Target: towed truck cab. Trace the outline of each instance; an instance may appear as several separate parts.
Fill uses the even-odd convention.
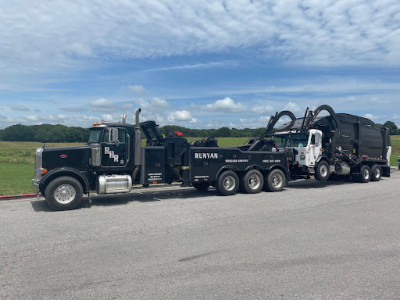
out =
[[[320,130],[312,129],[305,133],[293,132],[276,132],[272,137],[276,142],[278,149],[284,149],[288,148],[294,150],[294,163],[301,167],[303,166],[308,167],[314,167],[320,158],[322,154],[322,133]]]

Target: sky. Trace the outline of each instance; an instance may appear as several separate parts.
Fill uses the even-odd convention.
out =
[[[289,110],[300,118],[307,107],[314,108],[323,104],[331,105],[335,111],[361,115],[379,123],[391,120],[400,127],[400,0],[283,0],[279,1],[237,0],[228,1],[188,0],[122,0],[104,1],[100,0],[46,1],[0,0],[0,129],[16,124],[32,125],[45,123],[72,126],[90,127],[93,122],[120,120],[123,113],[128,115],[128,122],[133,123],[135,110],[142,107],[141,120],[154,120],[162,126],[171,124],[194,128],[254,128],[265,127],[270,116],[277,111]]]

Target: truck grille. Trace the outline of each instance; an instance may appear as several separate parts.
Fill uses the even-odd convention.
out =
[[[44,148],[44,143],[41,148],[37,148],[35,158],[35,164],[34,175],[34,179],[37,183],[40,180],[42,172],[42,155]]]

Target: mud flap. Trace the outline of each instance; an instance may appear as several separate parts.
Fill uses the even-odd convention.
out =
[[[382,174],[383,177],[390,177],[390,167],[388,166],[381,166]]]

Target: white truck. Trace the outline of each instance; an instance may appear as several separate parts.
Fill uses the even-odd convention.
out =
[[[307,108],[303,118],[296,118],[292,112],[283,111],[272,116],[268,124],[266,136],[275,140],[278,151],[282,149],[289,150],[290,155],[289,160],[290,164],[289,168],[293,179],[314,177],[318,180],[324,181],[337,176],[347,176],[361,182],[379,181],[382,176],[390,177],[390,165],[391,143],[389,130],[384,127],[378,127],[371,120],[358,116],[342,113],[336,113],[329,105],[321,105],[312,112]],[[275,130],[274,127],[282,116],[287,116],[292,120]],[[319,117],[322,111],[328,112],[328,116]]]

